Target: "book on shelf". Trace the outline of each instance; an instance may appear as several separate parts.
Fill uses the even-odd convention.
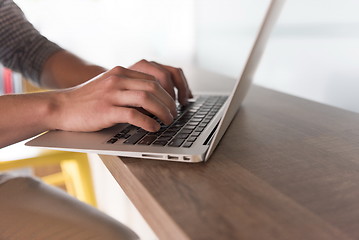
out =
[[[3,66],[0,66],[0,94],[5,94],[22,93],[23,91],[22,77],[21,74],[14,72],[10,69],[7,68]]]
[[[4,94],[4,89],[3,78],[3,74],[2,76],[3,68],[4,68],[0,63],[0,95]]]

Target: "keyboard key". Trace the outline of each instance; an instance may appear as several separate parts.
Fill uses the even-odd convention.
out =
[[[141,128],[141,129],[138,130],[137,133],[147,133],[147,131]]]
[[[180,147],[185,140],[186,139],[173,139],[168,145],[168,146],[175,147]]]
[[[187,134],[181,133],[183,134],[177,134],[175,137],[175,139],[186,139],[190,134],[189,133]]]
[[[179,130],[179,134],[190,134],[193,130],[188,129],[184,129],[180,131]]]
[[[161,136],[156,140],[160,141],[164,141],[168,142],[172,137],[170,136]]]
[[[187,130],[194,130],[196,127],[197,126],[187,125],[182,129]]]
[[[167,141],[163,141],[157,140],[153,142],[152,145],[165,146],[167,143]]]
[[[111,139],[106,142],[110,144],[116,143],[115,142],[119,139],[115,138],[111,138]]]
[[[191,134],[191,137],[197,137],[202,133],[200,132],[195,132]]]
[[[128,133],[131,129],[128,127],[127,127],[120,132],[123,134],[124,134]]]
[[[171,137],[175,135],[176,133],[176,131],[168,131],[164,132],[161,136],[166,137]]]
[[[159,131],[157,132],[150,132],[146,135],[154,136],[158,136],[162,134],[164,132]]]
[[[180,130],[182,128],[180,127],[176,127],[172,126],[168,128],[167,131],[172,131],[176,132]]]
[[[132,135],[125,133],[127,134],[121,133],[118,134],[117,133],[114,137],[114,138],[121,139],[126,139]]]
[[[180,118],[182,119],[178,120],[174,126],[176,126],[180,127],[186,124],[188,120],[189,119],[184,119]]]
[[[187,112],[183,114],[182,118],[184,119],[190,117],[192,117],[194,114],[194,112]]]
[[[200,122],[194,122],[190,121],[187,125],[193,126],[197,126]]]
[[[127,144],[136,144],[141,138],[145,136],[147,132],[145,132],[139,131],[141,132],[137,132],[127,139],[124,143]]]
[[[193,142],[185,142],[183,145],[183,147],[188,148],[192,146]]]
[[[124,137],[125,134],[123,133],[118,133],[120,134],[116,134],[114,137],[119,139]]]
[[[128,126],[120,132],[123,133],[125,134],[128,133],[132,130],[136,130],[140,128],[139,127],[132,125],[130,125]]]
[[[180,128],[184,126],[185,124],[185,122],[177,122],[179,123],[176,122],[173,126],[173,127],[178,128]]]
[[[198,138],[196,137],[189,137],[187,140],[187,142],[193,142]]]
[[[155,139],[156,141],[157,136],[151,135],[153,136],[146,136],[139,141],[138,144],[143,145],[150,145]]]
[[[195,131],[200,132],[202,132],[204,129],[204,127],[197,127]]]
[[[200,122],[204,119],[202,118],[197,118],[195,117],[190,120]]]

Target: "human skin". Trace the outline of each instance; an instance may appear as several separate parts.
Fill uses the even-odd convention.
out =
[[[0,96],[0,148],[9,145],[36,135],[48,130],[85,131],[95,131],[112,126],[118,123],[129,123],[150,131],[157,131],[160,126],[158,122],[146,115],[142,109],[156,116],[165,124],[170,124],[176,116],[176,98],[174,88],[178,90],[178,101],[184,106],[192,95],[181,69],[153,62],[142,60],[127,68],[117,66],[109,70],[100,66],[91,64],[71,53],[64,50],[56,53],[46,61],[41,76],[41,84],[45,87],[55,89],[47,92],[26,94],[8,95]]]

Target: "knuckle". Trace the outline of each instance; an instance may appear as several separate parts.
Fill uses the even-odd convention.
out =
[[[145,59],[141,59],[138,63],[143,64],[147,64],[149,62]]]
[[[118,82],[119,78],[115,76],[111,75],[113,76],[111,76],[107,78],[105,83],[107,87],[111,87],[113,86]]]
[[[119,74],[123,73],[124,69],[125,68],[121,66],[117,66],[112,69],[115,74]]]
[[[180,68],[173,68],[174,74],[179,77],[183,76],[183,70]]]
[[[162,70],[158,72],[157,75],[159,79],[163,80],[167,80],[171,78],[171,75],[169,71],[165,70]]]
[[[139,101],[143,103],[143,102],[147,102],[149,99],[149,93],[148,93],[144,91],[139,91],[135,94],[137,94],[137,97]]]
[[[183,69],[181,68],[176,68],[176,71],[180,73],[183,73]]]
[[[159,82],[155,81],[149,81],[148,84],[148,88],[150,92],[155,92],[159,90],[160,86]]]
[[[138,111],[132,108],[126,108],[126,113],[125,113],[127,121],[128,122],[134,119],[135,119],[136,116],[136,114],[137,116],[136,111]]]
[[[154,82],[157,82],[156,77],[152,75],[148,75],[146,79]]]

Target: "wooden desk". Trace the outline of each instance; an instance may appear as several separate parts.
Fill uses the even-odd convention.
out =
[[[208,163],[192,164],[168,162],[101,156],[107,167],[144,217],[160,239],[232,239],[288,239],[292,240],[297,239],[359,239],[359,114],[346,111],[254,86],[239,112]]]

